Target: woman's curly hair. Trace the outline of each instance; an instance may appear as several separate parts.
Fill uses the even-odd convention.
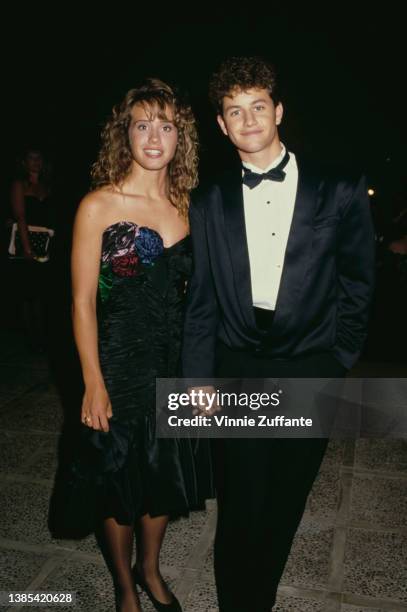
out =
[[[210,101],[218,114],[222,114],[223,106],[223,98],[236,91],[246,91],[252,88],[256,88],[267,89],[272,100],[277,105],[280,101],[277,88],[276,75],[275,68],[263,58],[256,56],[250,57],[230,57],[223,61],[216,72],[212,76],[210,81],[209,92]]]
[[[158,116],[162,119],[166,119],[166,110],[169,106],[174,112],[174,123],[178,131],[178,143],[174,158],[170,162],[168,172],[169,198],[177,209],[182,217],[187,218],[190,192],[198,183],[198,139],[195,121],[191,108],[188,104],[181,102],[174,90],[167,84],[158,79],[149,78],[139,87],[129,90],[122,102],[113,108],[112,116],[108,121],[102,132],[102,144],[97,160],[92,167],[92,184],[95,189],[108,185],[120,188],[131,170],[133,158],[128,135],[131,118],[131,111],[135,104],[143,104],[150,113],[152,109],[158,109]]]

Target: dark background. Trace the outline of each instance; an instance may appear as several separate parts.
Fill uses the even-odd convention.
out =
[[[144,75],[156,76],[187,88],[199,123],[202,146],[201,154],[202,176],[229,158],[229,147],[217,128],[207,100],[207,78],[223,56],[233,54],[262,54],[278,67],[286,113],[281,137],[291,149],[330,164],[350,165],[367,172],[379,198],[390,211],[406,188],[403,180],[406,98],[404,83],[404,19],[395,4],[365,7],[331,3],[320,9],[307,3],[305,9],[290,3],[272,5],[266,12],[258,6],[234,7],[229,13],[245,14],[241,19],[232,20],[218,9],[216,17],[170,21],[170,15],[181,10],[175,6],[139,5],[130,10],[123,5],[112,4],[105,10],[102,5],[86,16],[83,10],[69,11],[61,5],[40,13],[39,7],[21,7],[3,22],[3,104],[2,153],[3,183],[7,181],[21,145],[35,143],[46,150],[52,159],[56,176],[64,193],[77,197],[88,188],[89,167],[97,153],[100,129],[115,103]]]

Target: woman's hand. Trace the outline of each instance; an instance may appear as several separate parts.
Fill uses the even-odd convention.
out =
[[[82,403],[81,421],[87,426],[100,431],[109,432],[109,424],[108,420],[112,417],[112,409],[109,397],[106,388],[101,384],[95,384],[86,387]]]

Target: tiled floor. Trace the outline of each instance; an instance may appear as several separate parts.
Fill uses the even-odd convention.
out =
[[[407,611],[407,440],[387,439],[364,439],[355,441],[332,441],[309,500],[280,588],[277,612],[350,612]],[[46,522],[49,498],[56,466],[57,443],[62,420],[62,411],[55,387],[51,384],[45,359],[31,356],[14,336],[13,342],[5,341],[0,356],[0,557],[0,590],[75,590],[79,601],[74,608],[58,607],[62,609],[109,611],[113,609],[111,580],[93,537],[80,541],[54,540],[49,535]],[[217,608],[212,571],[212,545],[216,514],[215,503],[209,503],[207,512],[194,513],[190,519],[170,524],[162,553],[163,572],[183,603],[185,612],[215,612]],[[147,601],[143,600],[144,610],[153,610]]]

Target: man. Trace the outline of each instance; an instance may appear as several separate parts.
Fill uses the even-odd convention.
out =
[[[283,119],[283,107],[278,96],[274,69],[260,57],[227,59],[212,78],[210,93],[220,127],[236,148],[241,164],[208,188],[194,195],[190,216],[195,266],[190,286],[185,326],[183,364],[185,377],[340,377],[356,362],[364,341],[373,283],[374,253],[373,231],[365,181],[324,176],[287,150],[279,138],[278,127]],[[273,606],[278,585],[309,493],[326,449],[327,440],[321,439],[222,439],[215,443],[215,463],[218,504],[218,523],[215,544],[215,572],[220,612],[266,612]]]

